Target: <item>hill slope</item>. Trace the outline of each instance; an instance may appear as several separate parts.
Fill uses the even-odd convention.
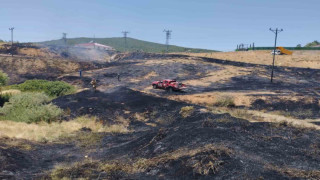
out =
[[[307,44],[307,45],[304,46],[306,47],[319,47],[320,43],[320,42],[319,42],[316,40],[312,42]]]
[[[141,50],[145,52],[161,53],[166,51],[166,45],[162,44],[144,41],[132,38],[127,38],[127,46],[128,51],[134,51]],[[118,51],[123,51],[125,50],[124,45],[124,38],[97,38],[96,37],[95,42],[106,45],[111,46],[117,50]],[[217,52],[213,50],[200,49],[188,48],[171,45],[170,44],[169,51],[170,52],[188,52],[186,51],[193,52]],[[72,45],[82,43],[87,43],[93,40],[91,39],[93,38],[80,37],[82,38],[71,38],[67,40],[67,45]],[[61,39],[59,40],[54,40],[42,42],[40,42],[40,44],[53,45],[59,45],[63,44],[63,40]]]

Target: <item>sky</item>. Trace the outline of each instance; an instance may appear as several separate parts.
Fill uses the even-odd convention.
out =
[[[75,0],[0,0],[0,40],[11,40],[9,27],[14,27],[14,40],[21,42],[38,42],[47,40],[60,39],[64,31],[68,38],[81,37],[120,37],[122,31],[129,31],[128,36],[137,39],[165,44],[165,36],[164,29],[172,30],[172,37],[170,44],[187,47],[210,49],[224,51],[233,51],[239,43],[249,44],[253,43],[257,46],[274,46],[274,34],[268,28],[281,28],[285,31],[279,33],[278,46],[295,46],[299,44],[304,45],[315,40],[320,40],[320,0],[314,0],[198,0]]]

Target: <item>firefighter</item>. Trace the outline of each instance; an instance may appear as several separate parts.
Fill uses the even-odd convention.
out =
[[[94,91],[96,91],[97,86],[97,82],[95,78],[94,77],[90,83],[91,84]]]
[[[118,81],[120,82],[121,81],[120,78],[120,73],[118,73],[117,76]]]

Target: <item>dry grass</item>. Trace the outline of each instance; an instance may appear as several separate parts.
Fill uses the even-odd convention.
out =
[[[59,142],[68,143],[75,143],[78,147],[83,148],[89,148],[94,147],[100,144],[102,140],[104,134],[95,132],[87,131],[81,131],[73,134],[66,134],[66,136],[63,136],[59,137]]]
[[[179,113],[180,113],[181,116],[185,118],[190,116],[194,111],[194,107],[192,106],[184,106],[186,107],[182,107]]]
[[[53,141],[61,137],[69,136],[71,134],[83,128],[88,128],[92,130],[92,132],[97,132],[120,133],[124,133],[129,132],[127,124],[117,124],[105,126],[98,122],[96,117],[91,117],[83,116],[85,117],[80,117],[74,120],[66,122],[64,121],[60,123],[56,122],[50,124],[46,123],[33,124],[29,124],[21,122],[5,121],[0,121],[0,137],[6,137],[24,139],[36,141]]]
[[[168,98],[173,100],[186,102],[199,105],[212,106],[223,97],[224,97],[228,96],[233,98],[234,100],[234,104],[237,106],[243,106],[250,107],[252,103],[253,102],[257,99],[264,99],[264,97],[262,96],[269,95],[273,95],[276,93],[272,92],[267,92],[263,91],[259,92],[258,91],[238,92],[227,92],[220,91],[216,92],[209,92],[193,94],[180,95],[176,95],[168,96]],[[261,94],[261,96],[257,95]]]
[[[219,169],[223,162],[219,157],[222,156],[230,156],[235,152],[224,145],[218,145],[210,144],[202,147],[192,148],[181,148],[172,152],[165,153],[153,158],[147,159],[148,158],[126,159],[122,161],[116,160],[105,162],[95,161],[88,159],[82,162],[78,162],[71,165],[69,164],[61,164],[55,167],[55,168],[49,175],[50,178],[55,179],[81,178],[86,179],[96,179],[102,175],[100,174],[104,174],[103,178],[110,179],[120,179],[130,175],[135,174],[146,171],[149,168],[156,167],[160,165],[163,165],[171,161],[177,161],[183,157],[189,157],[186,161],[186,166],[191,167],[195,173],[206,175],[210,173],[216,173]],[[201,153],[205,153],[204,155],[200,155]]]
[[[197,53],[187,54],[189,55],[199,57],[205,57],[226,60],[230,60],[235,61],[252,63],[257,64],[261,64],[270,65],[272,62],[272,56],[268,50],[264,50],[260,51],[259,49],[259,51],[237,52],[226,52],[204,53]],[[276,58],[275,65],[280,66],[298,67],[311,68],[320,68],[320,51],[294,51],[293,55],[286,55],[276,56]]]
[[[245,109],[230,109],[229,113],[234,117],[244,119],[248,120],[246,119],[252,119],[254,118],[252,114],[250,113]]]
[[[231,96],[220,96],[220,98],[219,96],[214,104],[215,106],[224,107],[234,107],[235,105],[234,98]]]
[[[313,115],[312,109],[306,109],[300,108],[293,111],[274,111],[271,113],[278,115],[282,115],[286,117],[312,117]]]
[[[7,95],[5,94],[14,95],[19,94],[22,92],[20,90],[12,89],[8,89],[10,90],[5,90],[0,92],[0,95]]]
[[[12,139],[6,138],[2,138],[2,143],[3,143],[9,147],[12,148],[23,150],[27,151],[35,149],[34,148],[34,146],[28,142],[21,140]],[[1,144],[0,146],[1,148]]]
[[[319,180],[320,178],[320,170],[304,170],[295,168],[281,167],[275,166],[270,164],[266,164],[268,165],[265,165],[265,169],[266,169],[270,170],[275,171],[284,175],[284,176],[288,176],[292,178],[299,178],[313,180]]]
[[[315,129],[320,130],[320,126],[314,124],[310,122],[307,121],[309,120],[301,120],[290,117],[285,117],[285,116],[267,113],[262,112],[260,111],[248,110],[246,111],[254,117],[255,117],[254,119],[250,118],[247,120],[254,122],[258,122],[256,121],[263,122],[270,122],[278,124],[284,123],[284,122],[291,126],[292,127],[304,130],[313,130]]]
[[[223,123],[228,123],[232,122],[232,118],[229,116],[227,115],[225,115],[215,120],[216,122]]]
[[[147,74],[148,75],[143,76],[143,79],[149,79],[149,78],[158,76],[158,74],[154,71],[152,71]]]
[[[221,70],[213,70],[213,72],[210,72],[210,71],[205,74],[199,74],[197,75],[202,75],[204,77],[199,79],[187,80],[183,82],[186,84],[191,84],[194,86],[199,86],[208,87],[214,85],[212,84],[221,83],[225,83],[229,81],[230,81],[231,78],[237,76],[247,75],[251,72],[247,70],[249,69],[247,68],[236,67],[232,66],[224,65],[223,66],[215,64],[215,66],[217,66],[221,67]]]
[[[150,120],[147,118],[145,113],[135,113],[134,116],[135,119],[142,122],[146,122]]]
[[[183,157],[190,157],[190,159],[186,161],[186,165],[192,167],[195,173],[203,174],[204,175],[208,175],[210,171],[216,172],[221,164],[221,162],[218,158],[223,155],[231,156],[234,152],[230,149],[224,145],[219,145],[209,144],[204,146],[195,148],[181,148],[174,151],[165,153],[153,158],[149,159],[142,158],[135,161],[132,166],[135,170],[144,171],[150,167],[158,166],[160,164],[165,164],[170,161],[174,161],[178,160]],[[196,157],[197,155],[205,152],[209,153],[205,155],[205,159]]]
[[[162,115],[156,119],[156,122],[162,125],[168,125],[175,121],[176,119],[176,115],[172,113],[167,113],[163,115]]]

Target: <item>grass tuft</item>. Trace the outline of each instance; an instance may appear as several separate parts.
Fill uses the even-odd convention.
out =
[[[235,105],[234,98],[231,96],[220,96],[220,98],[219,96],[214,104],[214,106],[225,107],[235,107]]]
[[[186,107],[182,107],[179,113],[180,113],[181,116],[185,118],[190,116],[194,111],[194,107],[192,106],[184,106]]]

